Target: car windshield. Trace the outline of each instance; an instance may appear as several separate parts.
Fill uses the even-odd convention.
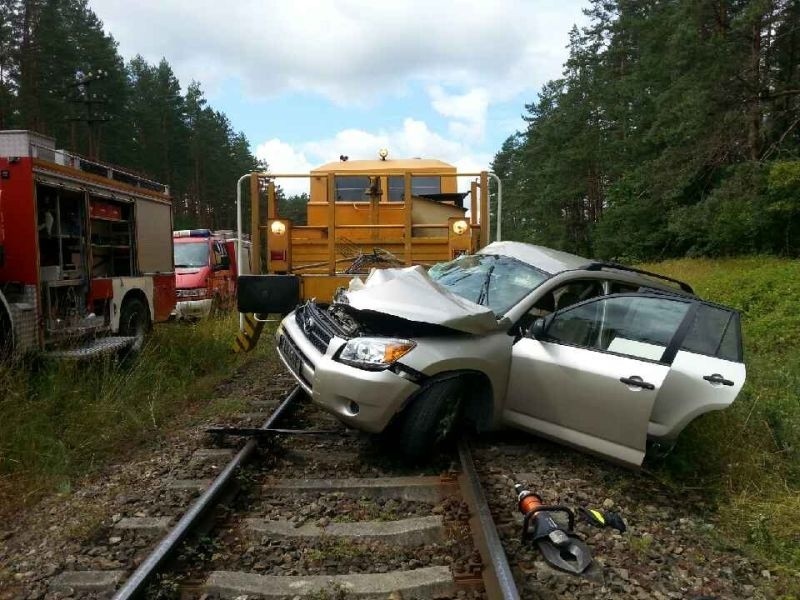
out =
[[[469,300],[489,307],[498,317],[503,315],[534,289],[547,279],[548,275],[532,266],[510,257],[497,255],[480,254],[460,257],[452,261],[435,265],[429,271],[430,277],[453,292]]]
[[[208,265],[208,242],[203,242],[181,243],[174,244],[174,265],[176,268],[201,267]]]

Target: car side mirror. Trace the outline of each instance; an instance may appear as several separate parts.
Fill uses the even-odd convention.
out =
[[[538,318],[529,326],[527,333],[527,337],[534,339],[540,340],[544,338],[546,330],[546,319],[542,318]]]

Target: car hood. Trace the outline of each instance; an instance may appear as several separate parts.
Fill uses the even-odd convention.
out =
[[[390,315],[411,321],[432,324],[471,334],[481,334],[493,331],[498,328],[497,318],[490,308],[475,303],[453,293],[430,278],[426,270],[420,266],[403,268],[373,269],[365,281],[354,277],[345,295],[348,305],[357,310]]]

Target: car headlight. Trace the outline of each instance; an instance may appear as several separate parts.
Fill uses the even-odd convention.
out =
[[[360,368],[370,370],[381,370],[387,368],[409,352],[416,346],[415,342],[405,339],[360,337],[349,340],[338,355],[338,360],[343,363]]]

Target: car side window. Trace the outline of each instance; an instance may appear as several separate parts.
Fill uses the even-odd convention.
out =
[[[633,293],[639,291],[640,287],[635,285],[617,281],[611,280],[609,283],[610,294]]]
[[[546,331],[546,339],[550,341],[656,361],[661,360],[667,347],[683,321],[690,307],[690,303],[667,298],[632,296],[605,297],[555,314]]]
[[[739,331],[739,323],[734,312],[718,307],[705,304],[701,304],[698,308],[692,323],[681,345],[681,350],[693,353],[716,357],[735,362],[741,362]]]
[[[540,317],[545,316],[553,312],[583,301],[603,294],[603,281],[595,279],[583,280],[572,281],[557,288],[546,294],[535,303],[528,313],[535,317]]]

